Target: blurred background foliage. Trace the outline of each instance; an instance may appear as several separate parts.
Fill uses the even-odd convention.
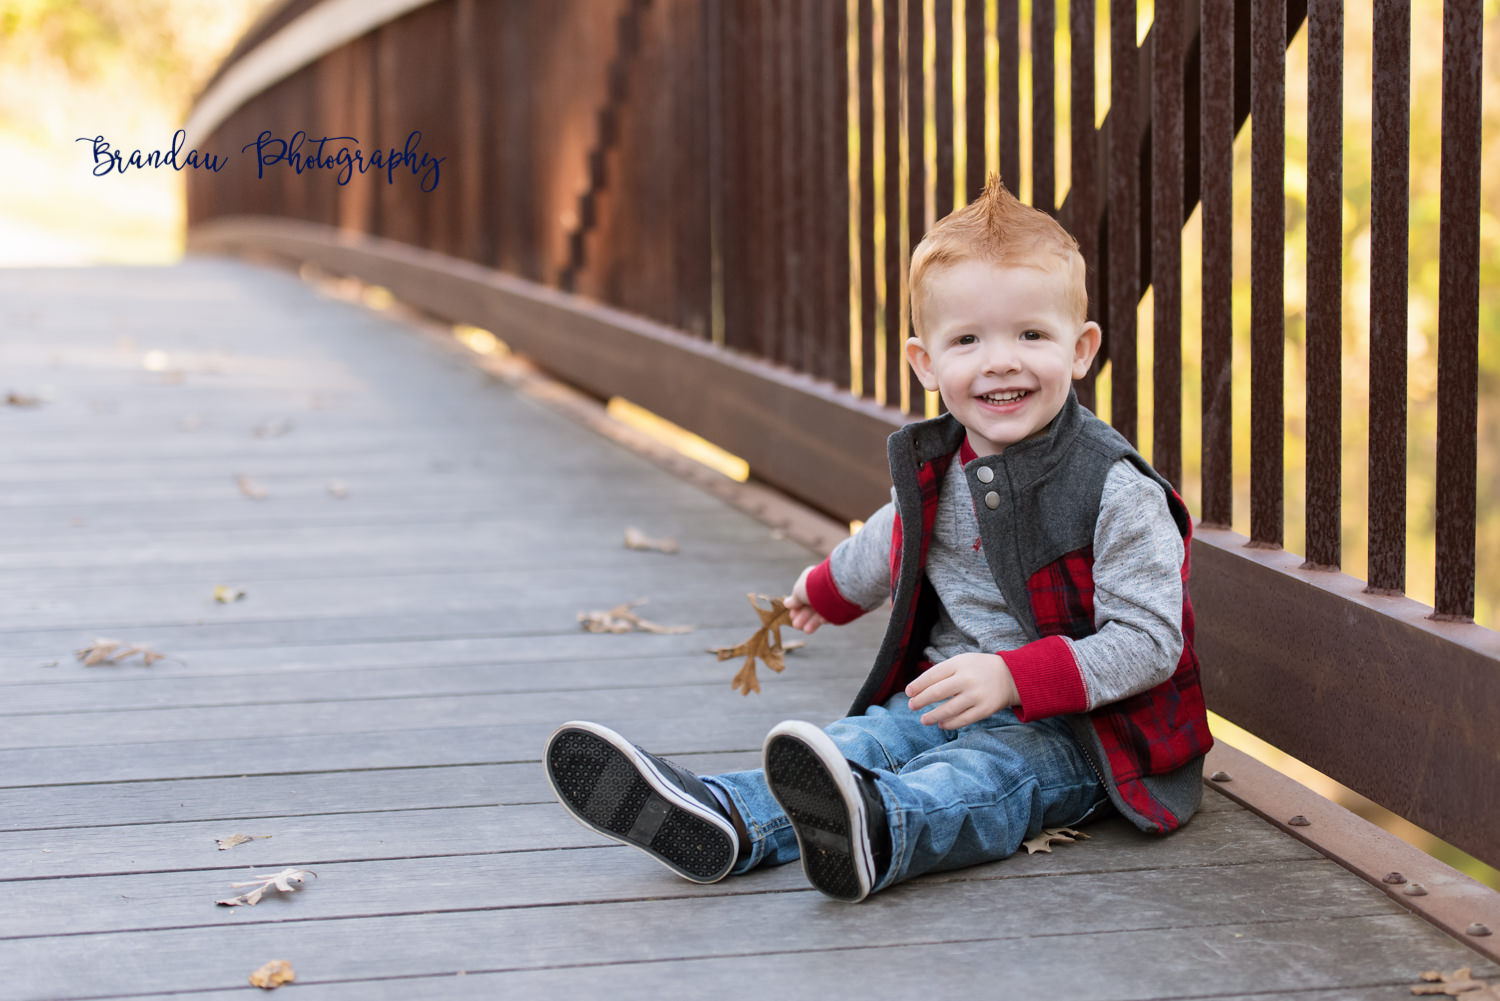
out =
[[[227,51],[269,0],[0,0],[0,156],[7,183],[0,185],[0,263],[74,263],[93,260],[159,264],[181,256],[183,223],[182,180],[172,171],[151,170],[93,178],[88,146],[74,139],[102,135],[116,148],[150,150],[168,148],[195,96]]]

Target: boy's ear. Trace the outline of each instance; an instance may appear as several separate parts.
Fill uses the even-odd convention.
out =
[[[931,357],[919,338],[910,336],[905,345],[905,351],[907,359],[922,386],[929,391],[938,391],[938,384],[932,368]]]
[[[1072,375],[1075,380],[1083,378],[1087,373],[1101,345],[1103,332],[1097,323],[1090,321],[1085,323],[1075,343]]]

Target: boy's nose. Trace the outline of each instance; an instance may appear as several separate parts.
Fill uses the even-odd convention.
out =
[[[1019,367],[1019,358],[1013,347],[1007,344],[1000,343],[989,345],[984,357],[984,366],[986,373],[995,374],[1017,371]]]

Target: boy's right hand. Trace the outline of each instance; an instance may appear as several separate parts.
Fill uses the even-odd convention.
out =
[[[816,567],[808,566],[802,571],[793,587],[791,595],[786,598],[784,603],[791,616],[791,625],[807,634],[811,634],[827,621],[809,603],[806,587],[807,578]]]

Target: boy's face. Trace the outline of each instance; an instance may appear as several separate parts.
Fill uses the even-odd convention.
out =
[[[944,268],[928,279],[923,311],[924,339],[911,338],[905,347],[908,359],[925,389],[938,391],[946,407],[967,429],[970,446],[980,455],[992,455],[1045,429],[1065,403],[1073,380],[1084,376],[1101,342],[1098,325],[1076,319],[1067,308],[1067,278],[1062,272],[968,260]]]

